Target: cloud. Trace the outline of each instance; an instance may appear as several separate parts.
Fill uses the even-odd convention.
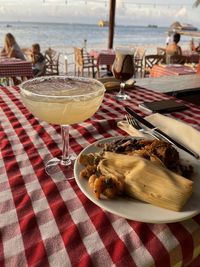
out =
[[[185,17],[187,15],[187,11],[186,7],[182,7],[175,15],[175,17]]]
[[[25,21],[36,21],[69,22],[97,23],[99,19],[108,19],[109,15],[109,1],[95,2],[80,0],[68,0],[66,5],[64,0],[45,0],[45,4],[42,0],[0,0],[0,16],[1,20],[14,21],[18,20]],[[144,25],[151,24],[155,24],[167,26],[171,24],[174,20],[182,20],[187,23],[199,25],[199,8],[194,9],[194,8],[175,6],[167,6],[165,7],[157,5],[146,5],[138,4],[129,3],[123,0],[116,0],[116,24]],[[179,0],[172,0],[179,5]]]

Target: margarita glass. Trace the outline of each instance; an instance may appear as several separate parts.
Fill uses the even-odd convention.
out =
[[[67,179],[73,178],[73,166],[74,158],[69,155],[69,125],[82,122],[92,116],[99,108],[103,100],[105,89],[103,84],[94,79],[81,77],[59,76],[45,76],[36,78],[23,82],[20,86],[21,99],[28,110],[36,117],[49,123],[54,124],[61,125],[61,131],[63,147],[61,158],[54,158],[48,161],[45,165],[46,172],[50,175],[55,174],[63,170],[66,178]]]

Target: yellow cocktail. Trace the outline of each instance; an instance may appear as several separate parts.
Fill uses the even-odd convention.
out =
[[[55,165],[57,173],[57,165],[59,164],[70,167],[72,163],[68,154],[68,125],[81,122],[89,118],[97,111],[103,100],[105,89],[103,84],[94,79],[62,76],[46,76],[29,80],[21,84],[21,98],[24,104],[31,113],[38,118],[49,123],[61,125],[63,141],[63,155],[61,160],[55,158],[49,161],[46,166],[46,171],[50,174],[55,172]]]

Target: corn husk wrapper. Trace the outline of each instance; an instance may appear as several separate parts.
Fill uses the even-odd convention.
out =
[[[164,208],[176,211],[180,211],[183,207],[190,197],[192,193],[192,188],[193,182],[159,165],[138,156],[134,156],[118,154],[110,152],[105,152],[104,159],[100,162],[99,167],[100,170],[104,175],[120,179],[124,179],[125,185],[125,191],[128,195],[132,197],[152,204]]]

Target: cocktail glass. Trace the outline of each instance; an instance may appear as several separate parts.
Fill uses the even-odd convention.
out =
[[[71,157],[69,153],[69,125],[82,122],[92,116],[99,108],[103,99],[105,90],[104,85],[95,79],[79,77],[59,76],[45,76],[36,78],[23,82],[20,86],[21,99],[28,110],[37,118],[52,124],[61,125],[61,131],[63,147],[61,158],[54,158],[48,161],[45,165],[45,170],[49,175],[53,175],[59,172],[63,171],[67,180],[68,179],[73,178],[73,168],[74,158]]]

